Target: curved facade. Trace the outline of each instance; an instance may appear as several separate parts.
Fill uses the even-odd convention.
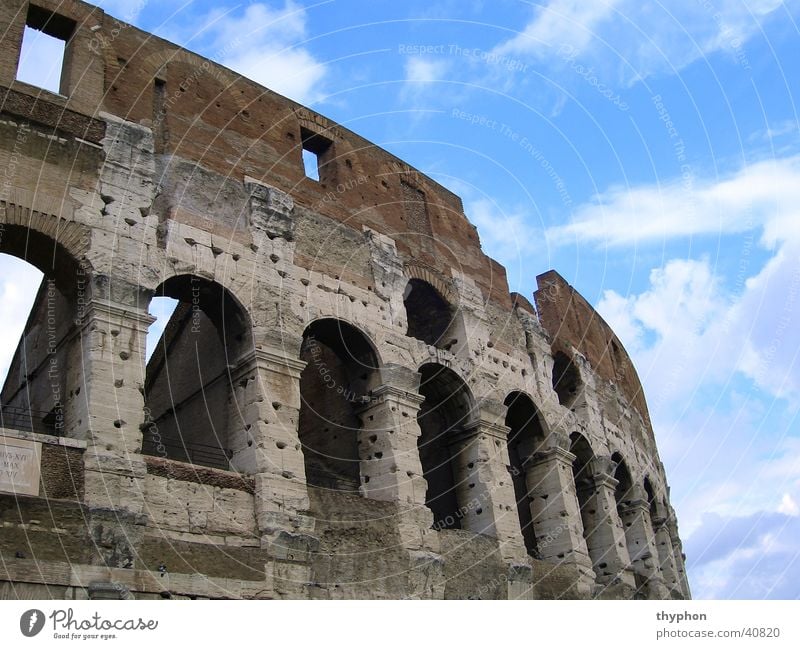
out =
[[[0,7],[2,109],[0,159],[8,171],[0,200],[0,251],[29,261],[46,275],[0,396],[4,440],[34,453],[41,475],[0,495],[2,574],[4,596],[364,598],[688,598],[689,594],[677,526],[639,379],[621,343],[605,322],[554,270],[539,276],[535,304],[508,290],[504,268],[484,254],[459,198],[406,164],[335,123],[207,60],[120,22],[84,2],[10,1]],[[14,79],[25,24],[66,40],[61,94],[49,93]],[[148,362],[144,355],[152,300],[163,295],[179,302]],[[317,160],[317,181],[304,172],[303,151]]]

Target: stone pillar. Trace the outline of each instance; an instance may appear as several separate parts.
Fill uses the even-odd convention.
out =
[[[679,536],[674,512],[671,512],[667,525],[668,527],[676,568],[678,588],[684,599],[691,599],[691,594],[685,567],[685,558],[683,554],[682,543]]]
[[[145,310],[131,304],[94,297],[77,310],[75,322],[79,334],[69,355],[70,361],[67,384],[70,388],[65,407],[65,432],[67,436],[86,440],[87,448],[84,455],[85,481],[84,502],[91,507],[109,509],[123,509],[133,514],[143,514],[144,501],[140,481],[147,473],[141,453],[142,433],[140,428],[144,421],[144,400],[142,392],[147,327],[155,320]]]
[[[672,544],[669,533],[666,516],[653,519],[653,525],[661,575],[667,589],[672,593],[679,594],[681,591],[673,553]]]
[[[550,563],[559,564],[565,563],[574,565],[578,575],[577,580],[578,591],[590,596],[595,577],[583,532],[580,510],[573,477],[572,466],[576,456],[558,445],[536,454],[525,465],[527,487],[531,498],[531,511],[538,552],[541,559]]]
[[[383,384],[373,389],[358,414],[361,421],[361,428],[358,433],[358,443],[363,497],[398,503],[398,528],[405,547],[411,549],[433,548],[430,531],[433,524],[433,514],[425,505],[427,486],[419,456],[418,441],[421,434],[417,416],[424,397],[418,394],[419,373],[393,364],[380,369]]]
[[[254,474],[256,481],[256,500],[258,524],[262,534],[268,536],[279,530],[307,527],[308,520],[300,512],[306,512],[309,505],[306,483],[304,458],[298,434],[300,403],[299,379],[306,362],[287,356],[279,350],[256,349],[240,360],[237,370],[231,374],[234,387],[234,396],[241,424],[239,430],[234,431],[231,444],[234,455],[231,461],[232,467],[241,472]]]
[[[582,491],[578,499],[586,504],[581,511],[588,549],[599,584],[610,585],[614,583],[623,583],[635,589],[635,580],[630,565],[630,561],[624,531],[617,512],[615,492],[618,481],[610,474],[610,459],[597,458],[595,461],[600,469],[585,483],[576,487]]]
[[[631,566],[636,576],[637,586],[642,594],[649,599],[667,599],[669,595],[659,569],[659,559],[646,496],[640,488],[634,486],[628,493],[629,499],[619,506],[619,512],[625,535]]]
[[[451,452],[454,459],[454,475],[459,506],[464,515],[462,519],[462,527],[472,532],[492,536],[498,540],[502,557],[508,561],[525,561],[527,556],[520,527],[513,484],[509,471],[509,462],[506,440],[510,429],[487,419],[481,419],[477,424],[460,432],[452,433]]]
[[[309,500],[306,482],[304,457],[298,434],[300,403],[300,374],[306,363],[279,350],[258,348],[252,351],[239,361],[237,370],[231,373],[240,426],[231,436],[234,454],[230,464],[234,469],[254,475],[256,517],[262,545],[272,559],[266,568],[276,597],[302,597],[310,578],[311,555],[318,548],[318,540],[313,536],[314,520],[308,516]]]

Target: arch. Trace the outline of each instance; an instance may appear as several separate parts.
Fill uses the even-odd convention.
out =
[[[17,224],[13,223],[0,223],[0,253],[4,253],[27,262],[38,269],[47,278],[53,281],[61,294],[71,299],[79,292],[88,279],[85,262],[70,250],[65,240],[76,248],[74,240],[82,234],[88,241],[88,236],[74,224],[60,224],[68,236],[59,238],[30,226]],[[37,224],[48,229],[58,229],[59,221],[53,217],[41,224],[42,215],[38,215]]]
[[[575,432],[570,435],[570,452],[575,455],[572,469],[575,488],[581,517],[582,532],[598,581],[609,574],[606,569],[607,565],[607,549],[604,544],[603,531],[604,519],[602,513],[597,511],[594,476],[596,457],[587,439],[579,433]]]
[[[309,324],[304,333],[300,356],[306,363],[300,377],[301,404],[298,432],[304,455],[306,478],[309,485],[341,491],[358,492],[361,482],[361,475],[358,446],[358,432],[361,427],[359,409],[380,379],[378,354],[373,343],[364,332],[343,320],[332,318],[321,318]]]
[[[195,275],[181,274],[167,278],[153,291],[153,297],[170,297],[178,302],[147,364],[145,380],[145,424],[143,428],[143,453],[212,467],[237,470],[237,464],[243,465],[241,459],[233,460],[249,446],[238,406],[231,371],[252,342],[250,319],[243,306],[230,290],[215,281]]]
[[[429,285],[447,302],[452,305],[458,304],[458,295],[451,282],[448,281],[432,268],[419,264],[411,263],[406,265],[404,269],[406,276],[410,279],[417,279]]]
[[[507,408],[505,424],[509,429],[507,443],[511,472],[521,529],[526,549],[531,556],[538,556],[534,526],[531,494],[537,485],[528,484],[526,467],[529,461],[545,442],[545,434],[540,414],[529,395],[519,391],[513,391],[503,400]]]
[[[573,473],[576,484],[584,484],[592,479],[592,474],[594,470],[594,466],[595,456],[590,444],[584,436],[574,431],[570,436],[570,452],[576,456],[573,462]]]
[[[449,334],[453,324],[454,309],[442,294],[431,284],[421,279],[411,278],[408,282],[404,291],[403,301],[406,310],[407,328],[406,336],[415,338],[435,347],[449,349],[456,341]]]
[[[625,461],[619,451],[612,454],[611,459],[614,465],[614,478],[618,481],[615,490],[615,497],[618,510],[631,498],[630,492],[633,486],[633,481],[629,470]]]
[[[564,352],[558,351],[553,357],[554,361],[552,377],[553,388],[557,395],[560,404],[565,407],[570,408],[574,405],[581,390],[582,384],[579,372],[572,359],[567,356]]]
[[[462,466],[458,461],[458,454],[454,445],[458,435],[474,423],[475,402],[472,394],[465,382],[451,369],[436,363],[426,363],[420,369],[421,378],[419,390],[424,399],[417,416],[421,434],[417,441],[424,476],[427,481],[426,505],[433,511],[435,528],[460,529],[463,514],[457,488],[460,482],[468,481],[468,472],[475,467]]]
[[[654,488],[653,487],[649,476],[646,476],[643,481],[643,486],[647,499],[650,516],[654,529],[655,529],[655,522],[658,518],[656,497]]]
[[[77,436],[76,427],[80,419],[77,414],[82,378],[73,368],[80,367],[81,347],[76,323],[78,299],[88,299],[90,277],[79,260],[61,240],[38,228],[57,231],[59,223],[72,236],[81,230],[54,217],[4,203],[5,223],[0,224],[0,252],[37,269],[42,275],[0,392],[0,425],[7,428],[62,436]],[[74,248],[78,243],[68,237],[67,242]],[[15,313],[5,317],[18,318],[23,314]],[[36,226],[24,225],[26,219]]]

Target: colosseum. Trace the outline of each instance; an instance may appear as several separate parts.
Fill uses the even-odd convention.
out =
[[[0,478],[0,597],[8,599],[407,598],[440,599],[684,599],[690,596],[676,519],[639,379],[618,337],[585,300],[553,269],[538,276],[533,302],[509,290],[504,268],[484,253],[459,197],[389,153],[324,117],[214,63],[75,0],[3,0],[0,10],[2,104],[0,252],[25,260],[44,275],[0,395],[2,463]],[[60,39],[66,47],[58,94],[17,80],[20,47],[26,27]],[[153,298],[178,301],[153,354],[145,355]]]

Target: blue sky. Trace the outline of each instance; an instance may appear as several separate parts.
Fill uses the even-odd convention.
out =
[[[507,266],[511,288],[531,296],[537,274],[554,267],[593,303],[618,332],[642,377],[685,544],[695,598],[797,598],[800,594],[800,430],[796,414],[800,395],[800,137],[796,101],[800,93],[798,1],[684,0],[669,2],[542,0],[360,2],[352,1],[243,3],[117,0],[98,3],[112,14],[212,58],[319,111],[396,154],[464,197],[466,216],[478,226],[485,251]],[[4,262],[0,291],[21,308],[35,274]],[[23,320],[0,323],[0,340],[16,340]]]

